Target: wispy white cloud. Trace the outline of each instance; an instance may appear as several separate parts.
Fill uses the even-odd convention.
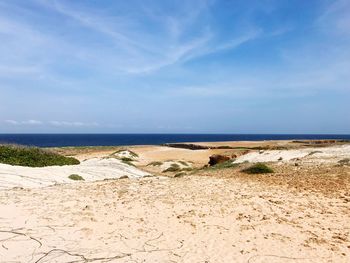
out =
[[[27,125],[41,125],[44,123],[42,121],[36,120],[26,120],[28,121],[23,121],[22,124]]]
[[[21,124],[17,121],[13,120],[5,120],[4,122],[8,124],[14,125],[18,125]]]
[[[31,120],[18,121],[16,120],[5,120],[5,123],[12,125],[42,125],[43,123],[42,121],[36,120],[31,119]]]
[[[336,0],[324,9],[326,10],[322,14],[316,21],[316,25],[321,27],[325,31],[332,34],[339,34],[343,35],[348,36],[350,35],[350,2],[347,0]]]
[[[99,126],[99,124],[95,122],[89,123],[81,122],[77,122],[59,121],[49,121],[49,124],[55,126],[72,127],[82,127],[95,126]]]
[[[48,121],[48,122],[37,120],[29,119],[31,120],[5,120],[4,122],[10,125],[17,125],[15,126],[21,125],[25,126],[38,125],[52,126],[61,127],[96,127],[100,125],[96,122],[83,122],[77,121],[73,122],[67,121]]]
[[[95,65],[102,65],[110,70],[130,74],[150,73],[171,65],[183,63],[206,55],[233,49],[260,36],[263,32],[257,27],[247,32],[243,30],[236,33],[227,39],[217,41],[218,36],[211,30],[211,21],[206,18],[210,12],[210,5],[215,1],[196,1],[191,4],[182,4],[178,6],[180,12],[171,15],[165,14],[163,9],[158,11],[154,6],[150,7],[141,4],[139,17],[130,17],[126,14],[112,16],[107,12],[97,12],[82,6],[77,10],[71,2],[48,0],[36,0],[42,5],[74,21],[83,27],[100,34],[108,40],[112,41],[113,45],[109,47],[108,53],[102,54],[98,52],[85,52],[88,60],[93,61]],[[156,34],[151,30],[145,30],[155,27]],[[194,32],[188,34],[189,30]]]

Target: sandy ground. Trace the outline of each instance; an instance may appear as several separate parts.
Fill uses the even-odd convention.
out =
[[[252,262],[350,262],[349,221],[349,194],[345,199],[337,197],[329,197],[319,193],[293,190],[235,178],[225,178],[194,176],[179,178],[153,178],[76,184],[49,187],[42,189],[0,191],[0,209],[1,241],[0,254],[1,262]]]
[[[56,185],[41,188],[7,189],[0,191],[0,262],[190,262],[287,262],[350,262],[350,165],[338,163],[347,158],[349,149],[346,145],[327,148],[316,148],[323,153],[309,149],[305,156],[299,156],[300,162],[296,167],[294,157],[287,161],[287,152],[255,151],[238,158],[259,158],[265,154],[273,159],[282,154],[285,159],[270,163],[276,173],[265,175],[248,175],[240,172],[242,166],[219,170],[204,169],[195,174],[175,178],[158,176],[136,179],[124,179]],[[192,160],[194,165],[205,163],[212,150],[195,151],[165,147],[141,147],[131,148],[140,156],[135,164],[143,170],[149,162],[163,160]],[[76,154],[80,158],[100,156],[113,153],[114,148]],[[310,158],[314,158],[319,161],[314,164]],[[0,170],[4,174],[3,165]]]
[[[304,163],[316,164],[319,163],[336,163],[340,161],[349,158],[350,160],[350,145],[342,145],[340,146],[329,147],[323,148],[312,148],[284,150],[265,150],[255,151],[241,156],[234,161],[235,163],[248,162],[252,163],[261,162],[282,162],[286,163],[291,162],[301,161]]]

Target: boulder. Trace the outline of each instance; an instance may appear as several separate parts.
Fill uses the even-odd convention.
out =
[[[230,157],[222,155],[215,154],[215,155],[210,156],[209,159],[209,166],[213,166],[219,163],[222,163],[227,161],[231,159]]]

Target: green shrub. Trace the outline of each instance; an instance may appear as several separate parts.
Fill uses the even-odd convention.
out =
[[[272,173],[274,172],[271,168],[266,165],[262,163],[258,163],[242,170],[242,172],[250,174],[257,174]]]
[[[233,160],[229,160],[221,163],[219,163],[209,168],[212,169],[223,169],[236,167],[239,165],[235,163],[233,163]]]
[[[0,145],[0,162],[5,164],[22,166],[35,167],[56,166],[71,165],[75,165],[80,164],[79,160],[71,157],[66,157],[62,155],[35,147],[28,147],[13,145]]]
[[[85,179],[81,176],[77,174],[72,174],[68,176],[69,179],[74,180],[83,180]]]

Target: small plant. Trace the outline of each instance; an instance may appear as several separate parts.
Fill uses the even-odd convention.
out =
[[[350,159],[349,158],[345,158],[343,159],[338,161],[339,164],[342,165],[350,165]]]
[[[187,174],[185,172],[181,172],[176,174],[175,173],[174,178],[181,177]]]
[[[215,165],[214,166],[206,167],[206,169],[214,170],[221,169],[233,168],[238,166],[238,164],[237,163],[233,163],[233,160],[227,160],[229,161],[222,162]]]
[[[186,168],[182,168],[181,171],[192,171],[195,169],[192,167],[184,167]]]
[[[310,156],[318,153],[322,153],[322,151],[313,151],[309,153],[308,156]]]
[[[117,151],[112,154],[113,155],[114,155],[124,152],[128,152],[131,156],[136,158],[139,157],[138,154],[130,150],[126,149],[121,149]]]
[[[178,164],[174,163],[172,164],[171,165],[171,166],[162,172],[176,172],[181,170],[180,166]]]
[[[242,170],[242,172],[250,174],[257,174],[272,173],[274,172],[271,168],[266,165],[262,163],[258,163]]]
[[[84,178],[81,176],[77,174],[72,174],[68,176],[69,179],[79,181],[79,180],[83,180],[84,182]]]
[[[126,162],[130,162],[134,161],[134,160],[128,157],[124,157],[120,158],[121,161]]]
[[[179,162],[179,163],[185,166],[189,166],[187,162],[181,160],[177,162]]]
[[[146,166],[161,166],[163,163],[159,161],[155,161],[150,163]]]
[[[132,159],[127,157],[124,157],[119,159],[124,163],[128,165],[135,166],[135,165],[131,162],[136,161]]]

